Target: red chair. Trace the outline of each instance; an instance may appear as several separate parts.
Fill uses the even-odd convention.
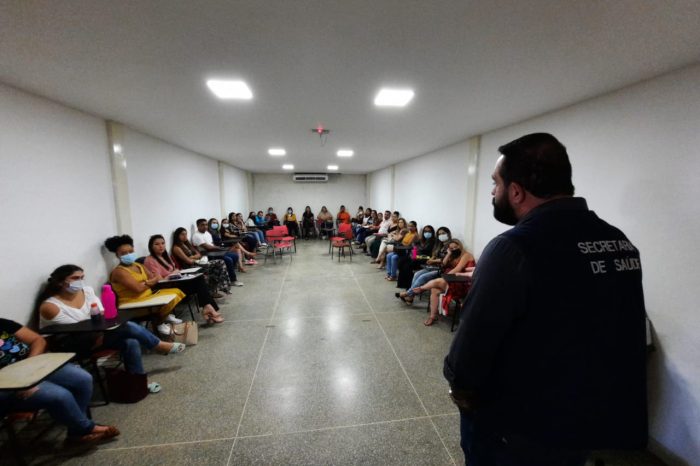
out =
[[[266,263],[270,251],[272,252],[273,260],[275,260],[275,256],[276,250],[279,254],[281,259],[285,250],[291,252],[291,250],[293,243],[285,238],[287,238],[282,230],[273,228],[266,231],[266,238],[267,246],[265,254],[265,259],[264,263]],[[290,255],[291,260],[291,253]]]
[[[338,259],[340,262],[341,251],[343,256],[345,258],[345,247],[350,251],[350,260],[352,261],[353,250],[351,243],[353,236],[352,228],[351,224],[339,224],[338,236],[330,238],[330,247],[331,259],[333,259],[333,250],[338,247]]]
[[[285,225],[282,225],[278,226],[273,226],[273,230],[275,230],[281,232],[283,240],[292,242],[294,249],[295,254],[296,252],[296,239],[295,237],[290,235],[289,232],[288,227]]]

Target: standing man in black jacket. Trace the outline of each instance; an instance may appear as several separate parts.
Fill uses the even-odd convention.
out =
[[[494,215],[499,222],[515,226],[491,241],[484,250],[474,274],[472,288],[463,308],[462,321],[444,364],[444,374],[450,384],[452,397],[461,411],[462,445],[470,466],[583,466],[590,450],[605,448],[642,448],[647,442],[645,347],[645,313],[639,252],[621,231],[597,217],[582,198],[573,197],[571,167],[565,147],[551,134],[537,133],[522,137],[499,148],[501,155],[492,176]]]

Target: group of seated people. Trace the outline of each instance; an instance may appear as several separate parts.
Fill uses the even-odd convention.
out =
[[[240,213],[232,213],[220,223],[215,219],[198,219],[191,242],[184,227],[177,228],[173,233],[169,253],[164,235],[157,234],[149,237],[147,257],[137,257],[132,237],[125,235],[109,237],[104,243],[105,248],[116,255],[118,263],[109,274],[109,283],[118,299],[119,305],[144,302],[156,295],[170,295],[173,299],[158,308],[154,316],[149,308],[134,309],[129,316],[137,319],[146,316],[159,323],[153,332],[131,320],[108,332],[66,333],[52,336],[48,342],[40,333],[43,327],[78,323],[90,319],[93,307],[104,312],[103,303],[92,288],[85,284],[85,273],[81,266],[67,264],[56,268],[43,286],[38,299],[38,332],[13,321],[0,318],[0,368],[48,351],[75,352],[80,359],[105,349],[117,350],[127,373],[146,375],[142,359],[142,348],[163,355],[182,353],[185,349],[185,344],[160,340],[158,334],[171,335],[171,324],[182,323],[171,312],[188,295],[196,295],[203,316],[210,325],[224,322],[216,299],[231,293],[230,286],[244,286],[237,278],[236,272],[246,272],[245,265],[254,265],[257,248],[266,246],[264,234],[254,226],[247,225]],[[32,389],[19,391],[0,391],[0,417],[10,412],[46,410],[57,422],[67,426],[67,443],[94,443],[120,435],[117,427],[98,425],[88,417],[88,404],[92,398],[93,377],[78,365],[67,364]],[[199,272],[186,280],[179,280],[182,269],[197,268]],[[156,381],[146,384],[149,393],[158,393],[162,388]]]
[[[453,281],[449,283],[442,275],[462,276],[470,279],[475,266],[475,259],[459,239],[453,238],[450,229],[444,226],[439,227],[436,231],[432,225],[425,225],[419,232],[417,223],[413,220],[408,222],[396,211],[385,210],[381,218],[377,211],[370,208],[364,209],[360,206],[356,215],[351,221],[355,244],[373,258],[371,262],[386,271],[385,280],[397,283],[397,287],[404,290],[394,294],[407,305],[412,305],[415,296],[430,292],[430,315],[423,324],[430,327],[438,320],[441,295],[448,295],[443,298],[448,305],[451,298],[460,299],[468,292],[470,281]]]
[[[317,216],[313,214],[311,207],[307,205],[299,219],[291,206],[287,208],[286,212],[282,217],[281,221],[275,212],[273,207],[267,208],[267,214],[263,214],[263,211],[254,212],[250,212],[245,224],[247,227],[256,227],[261,235],[264,235],[264,231],[280,225],[286,226],[290,235],[296,238],[310,239],[314,237],[319,238],[325,238],[329,237],[338,225],[342,223],[350,224],[354,219],[346,210],[344,205],[341,205],[334,222],[334,217],[327,208],[326,206],[322,206]]]

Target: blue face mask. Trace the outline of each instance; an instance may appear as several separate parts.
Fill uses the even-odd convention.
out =
[[[76,293],[82,290],[84,286],[83,281],[84,280],[75,280],[75,281],[68,283],[68,285],[67,290],[71,293]]]
[[[212,222],[211,227],[213,230],[217,230],[219,226],[217,223],[213,223]]]
[[[135,262],[137,257],[136,253],[132,252],[121,256],[120,259],[121,263],[125,265],[131,265]]]
[[[431,239],[433,235],[433,233],[431,232],[424,232],[424,238],[427,239]]]

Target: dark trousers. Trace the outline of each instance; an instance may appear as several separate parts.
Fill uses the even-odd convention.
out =
[[[484,432],[480,430],[478,424],[473,424],[469,420],[465,423],[463,414],[462,417],[461,431],[463,436],[461,444],[465,454],[468,458],[467,466],[584,466],[589,453],[585,451],[575,451],[553,448],[543,444],[533,442],[525,438],[513,435],[504,437],[490,432]],[[465,443],[465,432],[467,437]],[[473,428],[470,433],[469,428]]]
[[[237,281],[236,271],[238,264],[239,258],[238,254],[231,252],[227,252],[222,258],[225,262],[229,277],[232,282]]]
[[[212,298],[203,274],[198,277],[193,279],[182,281],[174,281],[168,284],[169,287],[174,287],[178,288],[186,294],[186,295],[197,294],[197,298],[200,305],[204,306],[208,304],[218,311],[219,307],[215,300]]]

